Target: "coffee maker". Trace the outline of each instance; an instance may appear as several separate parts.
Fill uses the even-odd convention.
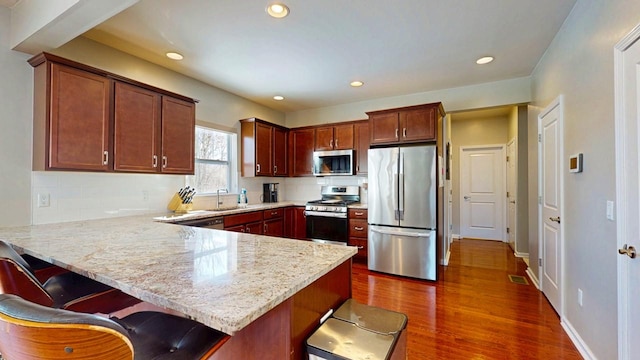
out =
[[[266,203],[274,203],[278,202],[278,184],[280,183],[264,183],[263,186],[263,202]]]

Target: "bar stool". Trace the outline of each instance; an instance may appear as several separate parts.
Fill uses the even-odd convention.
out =
[[[111,287],[73,272],[68,272],[52,276],[43,284],[35,277],[29,264],[9,245],[5,241],[0,241],[0,293],[17,295],[27,300],[41,305],[75,311],[93,313],[103,313],[107,314],[137,304],[140,300]]]
[[[145,312],[135,313],[120,319],[110,319],[95,315],[50,308],[30,302],[14,295],[2,294],[0,298],[0,352],[6,360],[22,360],[87,359],[98,360],[131,359],[140,360],[165,359],[187,360],[207,359],[228,340],[229,336],[189,319],[157,312]]]

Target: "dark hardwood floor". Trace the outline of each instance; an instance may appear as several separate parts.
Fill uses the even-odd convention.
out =
[[[526,266],[522,259],[515,258],[507,243],[492,241],[463,239],[452,243],[449,267],[441,267],[440,280],[436,282],[424,281],[370,272],[365,264],[353,263],[353,298],[359,302],[405,313],[408,317],[408,360],[439,359],[583,359],[559,324],[559,318],[540,291],[533,284],[523,285],[510,282],[508,274],[525,276]]]

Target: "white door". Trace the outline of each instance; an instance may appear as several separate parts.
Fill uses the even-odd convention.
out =
[[[507,145],[507,221],[507,235],[508,241],[513,251],[517,253],[516,246],[516,191],[517,187],[516,156],[516,141],[514,137]]]
[[[505,151],[503,145],[492,145],[494,146],[461,147],[460,166],[460,191],[461,197],[460,202],[461,222],[460,229],[462,237],[504,241],[506,233],[504,204],[506,199],[505,182]]]
[[[638,164],[640,160],[640,150],[638,142],[640,134],[640,109],[638,105],[640,94],[638,83],[640,75],[640,25],[616,45],[615,57],[616,149],[617,246],[620,250],[618,260],[618,358],[624,360],[637,359],[640,352],[640,276],[640,258],[631,258],[631,247],[637,250],[640,248],[640,214],[638,206],[640,202]]]
[[[562,163],[561,159],[562,153],[562,119],[561,98],[559,98],[542,112],[538,120],[540,141],[539,146],[540,172],[539,191],[541,198],[540,208],[541,226],[540,232],[541,240],[540,256],[542,260],[541,275],[541,289],[558,314],[562,317],[562,258],[563,240],[561,222],[562,191],[561,186]]]

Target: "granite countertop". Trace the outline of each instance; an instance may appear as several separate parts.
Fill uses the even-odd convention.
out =
[[[320,244],[312,242],[161,223],[153,221],[149,216],[128,217],[21,227],[0,228],[0,239],[8,242],[21,251],[97,280],[150,303],[180,312],[208,326],[231,335],[240,330],[308,285],[356,254],[357,250],[353,247]]]
[[[292,206],[304,206],[304,203],[300,204],[299,202],[278,202],[276,203],[269,203],[253,204],[242,207],[237,207],[218,210],[196,210],[190,211],[184,214],[169,213],[165,215],[159,216],[153,218],[155,221],[173,223],[182,221],[208,218],[257,211]]]

